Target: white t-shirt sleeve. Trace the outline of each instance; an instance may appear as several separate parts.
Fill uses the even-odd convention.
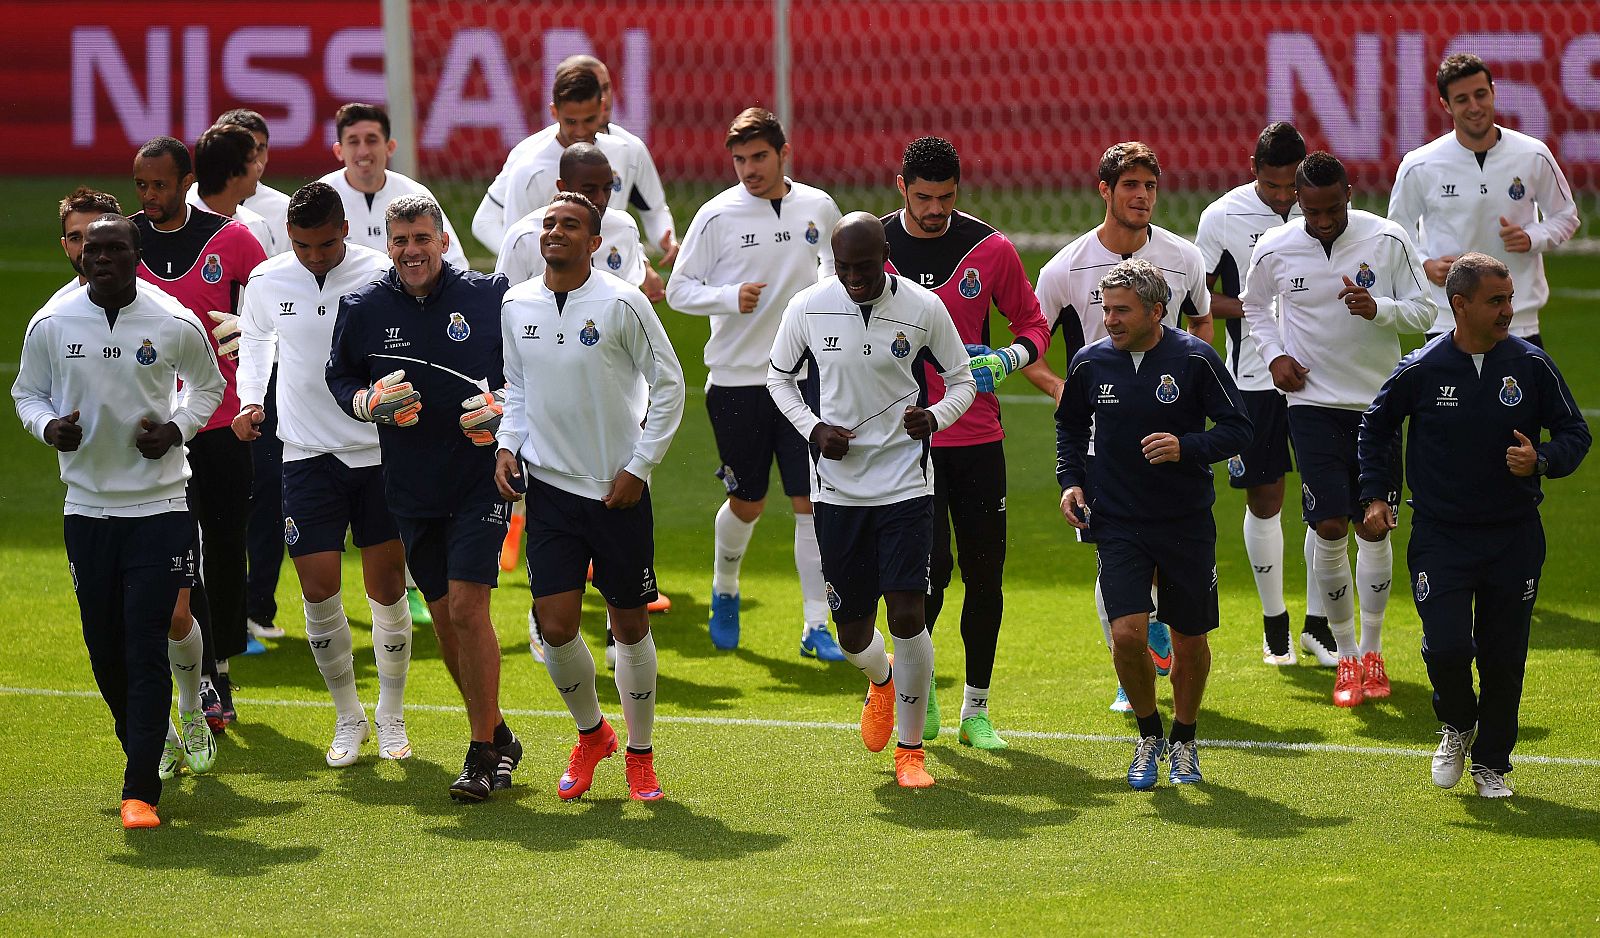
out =
[[[1532,241],[1532,251],[1541,253],[1559,246],[1569,240],[1580,225],[1576,204],[1571,195],[1571,188],[1561,169],[1547,150],[1542,155],[1541,168],[1534,177],[1533,193],[1543,219],[1526,227]]]
[[[180,431],[184,440],[189,440],[206,424],[221,403],[226,385],[213,353],[212,346],[199,325],[194,320],[180,316],[173,317],[177,349],[177,370],[185,388],[171,419]]]
[[[53,384],[52,354],[58,344],[53,340],[54,331],[49,321],[36,317],[36,322],[31,324],[25,335],[18,374],[11,391],[18,416],[25,428],[37,439],[44,443],[44,428],[49,421],[58,417],[51,395]]]
[[[799,375],[803,368],[808,346],[804,325],[805,315],[802,303],[807,291],[803,291],[792,298],[785,310],[772,346],[766,387],[775,404],[805,440],[810,441],[812,432],[821,420],[807,405],[798,386]]]
[[[508,317],[509,300],[502,303],[501,314],[501,325],[503,352],[503,374],[506,380],[506,394],[502,409],[502,419],[496,434],[497,447],[515,454],[520,453],[525,437],[525,393],[522,362],[517,344],[518,331]]]
[[[1240,299],[1244,315],[1263,361],[1270,367],[1273,360],[1285,353],[1277,319],[1273,309],[1277,287],[1276,258],[1272,253],[1263,254],[1258,243]]]
[[[1403,232],[1397,232],[1399,239],[1388,239],[1389,267],[1395,297],[1374,297],[1377,307],[1373,322],[1402,334],[1423,334],[1432,327],[1437,316],[1437,307],[1427,286],[1420,258],[1409,237]]]
[[[682,242],[679,254],[666,288],[668,306],[679,312],[694,315],[738,315],[739,284],[714,284],[708,281],[719,254],[725,247],[719,243],[715,214],[708,216],[703,209],[694,219]]]
[[[253,278],[243,292],[240,302],[240,343],[236,378],[237,392],[241,406],[263,405],[275,357],[277,341],[276,325],[271,310],[266,309],[265,291],[259,284],[259,278]]]
[[[931,321],[928,344],[941,369],[940,373],[945,382],[945,393],[942,399],[928,408],[935,418],[940,429],[950,427],[972,405],[976,395],[976,383],[970,371],[970,358],[952,319],[942,301],[933,296],[928,317]]]
[[[662,462],[683,416],[685,397],[685,383],[681,365],[659,319],[648,302],[636,293],[624,300],[629,309],[634,326],[627,331],[628,349],[638,370],[649,386],[649,404],[634,454],[624,470],[638,478],[647,480],[652,470]]]

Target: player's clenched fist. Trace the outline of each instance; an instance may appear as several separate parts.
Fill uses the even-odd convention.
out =
[[[852,432],[842,427],[829,425],[825,423],[818,423],[812,431],[810,442],[819,448],[822,458],[840,460],[847,454],[850,440],[855,436]]]
[[[477,446],[492,446],[503,416],[504,388],[494,392],[479,394],[464,400],[461,405],[464,412],[458,421],[464,434]]]
[[[768,284],[757,282],[747,282],[740,285],[738,295],[739,313],[746,314],[753,312],[758,304],[761,293]]]
[[[421,409],[420,395],[409,382],[404,381],[405,374],[404,370],[397,370],[381,378],[371,386],[356,393],[352,403],[352,408],[356,418],[363,421],[393,426],[408,427],[417,423]]]
[[[1169,433],[1155,433],[1144,437],[1141,441],[1143,456],[1152,464],[1158,464],[1168,462],[1177,462],[1181,460],[1181,443],[1177,437]]]
[[[938,430],[937,420],[930,411],[913,405],[906,408],[903,420],[904,428],[908,436],[914,440],[923,440]]]
[[[80,412],[75,410],[67,416],[50,420],[46,425],[44,432],[45,442],[60,452],[72,452],[77,450],[83,439],[83,427],[79,424]]]

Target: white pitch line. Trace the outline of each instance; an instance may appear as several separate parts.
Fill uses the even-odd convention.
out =
[[[1320,753],[1388,757],[1423,758],[1433,756],[1433,750],[1390,747],[1285,742],[1265,740],[1220,740],[1201,737],[1207,748]],[[683,725],[728,726],[855,732],[860,728],[854,723],[706,716],[678,716],[657,714],[656,723]],[[1131,736],[1016,730],[1008,729],[1005,735],[1020,738],[1076,742],[1129,744],[1137,741]],[[23,696],[83,699],[98,699],[101,695],[92,691],[0,686],[0,694]],[[1518,754],[1517,762],[1532,764],[1600,768],[1600,759]],[[238,697],[237,702],[255,706],[313,709],[333,709],[331,702]],[[512,716],[569,720],[571,715],[565,710],[504,708],[501,713]],[[406,710],[432,713],[461,714],[463,707],[408,703]],[[940,734],[953,736],[957,731],[951,727],[943,727]]]

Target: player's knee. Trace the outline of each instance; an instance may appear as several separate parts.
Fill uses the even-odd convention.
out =
[[[630,609],[620,609],[608,606],[608,619],[616,641],[621,644],[631,645],[643,640],[649,634],[650,628],[648,609],[645,605]]]
[[[1183,663],[1195,665],[1209,665],[1211,658],[1211,653],[1206,635],[1187,636],[1174,629],[1171,633],[1174,659]]]
[[[748,523],[756,521],[761,515],[764,509],[765,499],[751,501],[729,496],[728,501],[731,510],[736,518],[743,522]]]
[[[1113,647],[1116,652],[1127,654],[1143,654],[1148,640],[1148,615],[1123,616],[1113,620],[1111,624]]]
[[[1339,517],[1320,520],[1314,524],[1314,528],[1318,536],[1325,540],[1341,540],[1347,537],[1349,530],[1348,519]]]
[[[194,623],[192,618],[185,607],[181,618],[175,613],[170,623],[168,636],[170,640],[179,641],[186,639],[194,627]]]
[[[792,496],[791,501],[793,510],[796,515],[811,515],[814,511],[813,505],[809,497],[803,496]]]

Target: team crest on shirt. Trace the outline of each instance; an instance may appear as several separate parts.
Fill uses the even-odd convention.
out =
[[[284,540],[286,545],[291,546],[295,545],[300,538],[300,533],[293,517],[286,517],[284,523]]]
[[[909,355],[911,348],[908,338],[903,331],[897,331],[896,336],[891,345],[891,353],[897,358],[903,359]]]
[[[830,581],[825,583],[825,591],[827,603],[830,609],[836,612],[841,608],[842,602],[841,598]]]
[[[1430,594],[1431,590],[1428,579],[1428,574],[1424,571],[1418,572],[1414,586],[1414,594],[1417,601],[1421,602],[1426,600]]]
[[[1367,262],[1361,262],[1354,280],[1357,285],[1364,289],[1369,289],[1376,283],[1376,278],[1374,273]]]
[[[1155,393],[1157,400],[1164,404],[1170,404],[1176,402],[1180,395],[1180,390],[1173,376],[1169,374],[1163,374]]]
[[[214,284],[219,283],[223,276],[223,269],[220,255],[215,253],[206,254],[201,273],[202,278],[206,283]]]
[[[978,269],[973,267],[969,267],[964,269],[961,281],[959,285],[959,291],[962,296],[968,299],[975,299],[980,293],[982,288]]]
[[[1499,393],[1499,401],[1507,407],[1515,406],[1523,400],[1523,393],[1514,377],[1506,376],[1503,380],[1503,385]]]
[[[151,340],[145,338],[140,347],[135,353],[135,360],[141,365],[148,366],[154,364],[158,358],[158,353]],[[1504,392],[1502,392],[1502,399],[1504,399]]]
[[[447,335],[451,340],[459,342],[464,341],[470,337],[471,332],[470,325],[462,314],[458,312],[452,312],[447,327]]]
[[[593,346],[597,344],[600,339],[600,334],[593,319],[585,320],[585,324],[579,335],[579,339],[582,344],[586,346]]]
[[[1508,191],[1509,197],[1513,200],[1520,200],[1524,198],[1526,193],[1525,187],[1520,177],[1514,177]]]
[[[1316,507],[1317,503],[1315,496],[1308,484],[1303,483],[1302,488],[1302,493],[1303,509],[1307,512],[1314,511]]]
[[[1244,476],[1246,469],[1242,456],[1236,455],[1229,458],[1227,463],[1227,467],[1230,477],[1237,479]]]
[[[619,271],[622,265],[622,260],[619,249],[616,246],[612,246],[606,260],[607,267],[613,271]]]
[[[820,234],[814,222],[808,222],[804,236],[806,241],[810,244],[814,245],[819,242]]]

